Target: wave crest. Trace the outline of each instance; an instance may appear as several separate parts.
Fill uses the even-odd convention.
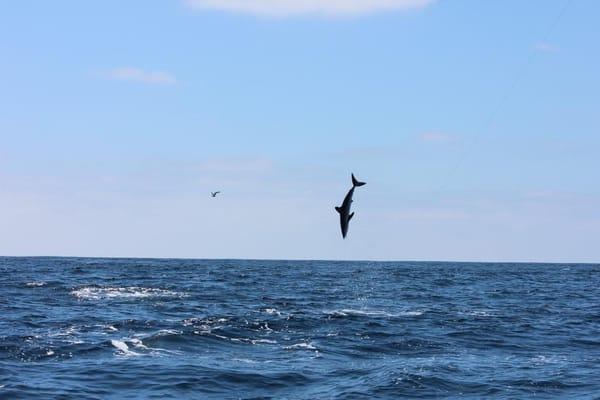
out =
[[[89,300],[109,299],[118,298],[145,298],[168,297],[184,297],[185,294],[178,292],[164,289],[154,288],[149,288],[132,286],[130,287],[84,287],[71,291],[72,295],[80,299]]]

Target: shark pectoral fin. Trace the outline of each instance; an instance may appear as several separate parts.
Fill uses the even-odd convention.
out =
[[[342,211],[341,208],[336,206],[335,209],[337,212],[341,214]]]
[[[353,217],[355,213],[353,211],[349,216],[348,221],[350,221]]]

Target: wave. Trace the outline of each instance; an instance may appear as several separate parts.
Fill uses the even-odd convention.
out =
[[[426,265],[307,262],[140,260],[97,260],[95,267],[78,260],[41,259],[8,261],[0,259],[0,339],[0,398],[110,397],[112,392],[128,398],[230,398],[236,395],[248,398],[472,398],[574,398],[595,398],[599,392],[597,354],[600,343],[595,328],[600,320],[596,294],[600,279],[600,266],[573,266],[568,273],[545,266]],[[439,277],[450,277],[457,283],[439,288]],[[3,370],[11,374],[3,380]]]
[[[162,353],[176,353],[165,349],[157,348],[153,348],[145,345],[141,339],[137,338],[127,338],[122,340],[116,340],[114,339],[110,341],[111,345],[118,350],[118,354],[122,355],[133,356],[152,355],[156,355]],[[127,343],[130,343],[138,352],[135,351],[132,351]],[[144,353],[141,353],[138,351],[142,351]]]
[[[473,310],[469,311],[465,311],[457,313],[460,315],[463,315],[479,317],[487,317],[494,316],[494,314],[493,310]]]
[[[292,345],[283,347],[285,348],[283,349],[290,350],[317,350],[317,348],[312,344],[314,343],[301,342],[303,343],[299,343]]]
[[[132,286],[128,287],[97,287],[92,286],[88,287],[84,287],[71,291],[72,295],[80,299],[89,300],[93,300],[123,298],[146,298],[169,297],[186,297],[184,293],[163,289]]]
[[[102,327],[103,329],[111,332],[115,332],[118,331],[118,328],[117,328],[112,325],[103,325]]]
[[[369,310],[361,309],[363,310],[349,309],[343,309],[339,310],[329,311],[324,311],[324,313],[332,317],[391,317],[414,316],[420,316],[424,314],[424,311],[417,310],[411,311],[404,311],[392,313],[386,311],[374,310]]]
[[[121,354],[128,355],[139,355],[141,354],[129,350],[129,346],[123,341],[117,340],[111,340],[111,344],[121,352]]]
[[[47,285],[47,282],[43,281],[34,281],[30,282],[27,282],[25,285],[28,287],[41,287]]]
[[[280,316],[283,314],[275,308],[265,308],[261,310],[267,314]]]

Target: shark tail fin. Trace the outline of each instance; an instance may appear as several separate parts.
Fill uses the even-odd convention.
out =
[[[361,182],[357,180],[353,174],[352,175],[352,182],[354,187],[358,187],[362,186],[366,184],[365,182]]]

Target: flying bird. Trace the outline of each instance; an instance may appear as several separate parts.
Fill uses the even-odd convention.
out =
[[[219,195],[220,191],[215,191],[217,192],[211,192],[211,197],[213,197],[213,198],[217,196],[218,193]]]
[[[352,173],[352,187],[349,191],[345,197],[341,206],[334,208],[340,215],[340,225],[343,238],[347,236],[348,226],[350,221],[354,215],[354,212],[350,213],[351,204],[355,188],[365,185],[365,182],[361,182],[356,179]]]

